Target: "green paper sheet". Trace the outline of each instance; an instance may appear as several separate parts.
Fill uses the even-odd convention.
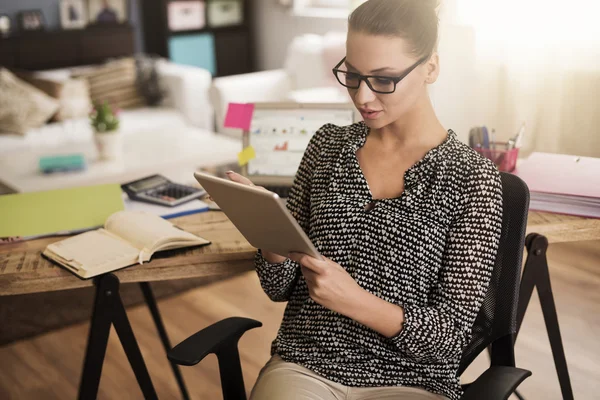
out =
[[[117,184],[108,184],[47,191],[5,195],[0,196],[0,237],[12,237],[16,236],[27,237],[77,231],[103,226],[106,220],[111,214],[124,209],[121,187]]]

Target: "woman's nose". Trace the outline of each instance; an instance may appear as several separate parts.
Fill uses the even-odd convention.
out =
[[[356,88],[355,101],[360,104],[365,104],[371,102],[376,99],[375,98],[375,94],[364,81],[361,81],[357,90]]]

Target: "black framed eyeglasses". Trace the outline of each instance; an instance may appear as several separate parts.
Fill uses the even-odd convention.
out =
[[[339,68],[346,59],[345,56],[332,70],[332,71],[339,83],[344,86],[351,89],[359,89],[361,81],[365,81],[370,90],[376,93],[385,94],[392,94],[396,89],[397,84],[409,74],[418,66],[428,59],[429,55],[419,59],[419,60],[399,76],[392,77],[388,76],[368,75],[364,75],[339,69]]]

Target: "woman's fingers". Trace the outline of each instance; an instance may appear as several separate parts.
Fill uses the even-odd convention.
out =
[[[319,275],[305,266],[301,266],[301,271],[306,281],[312,284],[314,284],[317,276]]]
[[[255,185],[247,178],[239,174],[232,171],[227,171],[226,174],[230,180],[234,181],[235,182],[251,186]]]
[[[267,189],[261,186],[257,186],[254,184],[247,178],[239,174],[232,171],[227,171],[226,174],[230,180],[234,181],[235,182],[258,188],[267,191]]]
[[[324,267],[322,263],[318,260],[305,254],[299,253],[291,253],[287,256],[292,260],[295,261],[303,267],[312,271],[315,273],[320,274],[324,271]]]

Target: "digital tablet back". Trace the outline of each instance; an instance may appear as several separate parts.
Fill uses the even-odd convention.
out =
[[[287,257],[290,252],[304,253],[320,259],[320,255],[305,233],[280,200],[277,194],[255,187],[249,186],[203,173],[197,172],[193,174],[197,180],[213,199],[252,246]]]

